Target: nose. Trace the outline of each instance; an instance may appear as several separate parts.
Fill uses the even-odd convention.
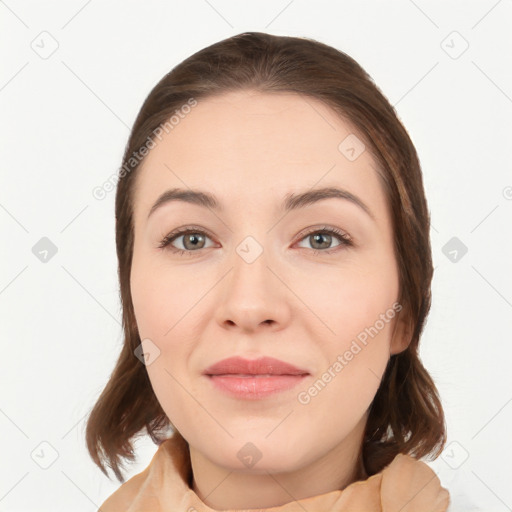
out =
[[[219,285],[219,289],[217,294],[218,304],[216,312],[217,321],[222,327],[232,329],[239,329],[246,332],[254,332],[260,329],[269,329],[278,330],[283,328],[289,320],[290,315],[289,306],[289,291],[278,276],[279,270],[275,271],[279,266],[269,255],[263,246],[248,237],[237,247],[229,261],[230,270]]]

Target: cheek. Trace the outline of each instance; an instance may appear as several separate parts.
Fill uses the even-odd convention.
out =
[[[166,343],[180,327],[180,321],[198,302],[204,290],[200,290],[196,283],[190,279],[190,274],[178,269],[173,271],[155,263],[148,264],[134,260],[131,276],[131,289],[133,306],[141,338],[154,338]]]
[[[349,362],[345,357],[335,361],[311,382],[309,387],[301,390],[297,398],[301,412],[311,418],[322,418],[325,423],[321,428],[328,432],[336,431],[343,437],[349,433],[364,415],[370,406],[380,385],[381,377],[385,370],[388,359],[382,351],[375,351],[370,355],[371,348],[367,348],[356,354]]]
[[[190,377],[187,365],[194,347],[194,338],[191,334],[191,322],[195,317],[194,306],[205,292],[190,280],[190,275],[182,271],[173,272],[157,264],[148,264],[134,258],[132,266],[131,281],[132,300],[137,324],[144,351],[158,355],[146,367],[155,395],[167,415],[178,429],[185,428],[193,419],[187,412],[195,410],[194,405],[184,387],[189,393],[195,394],[194,384]]]
[[[316,269],[314,274],[303,271],[295,273],[288,278],[294,283],[294,292],[307,307],[309,311],[303,318],[312,320],[303,324],[309,331],[311,339],[318,339],[321,333],[326,348],[331,347],[341,348],[366,328],[373,326],[393,305],[397,299],[399,290],[398,273],[393,259],[384,254],[379,258],[370,260],[363,258],[348,258],[338,267],[327,266]],[[388,337],[389,331],[379,321],[380,328]]]
[[[306,405],[311,403],[312,409],[336,411],[338,421],[348,416],[358,418],[369,406],[378,388],[390,356],[390,343],[397,312],[395,305],[399,290],[397,270],[392,259],[382,254],[380,260],[376,258],[372,261],[347,261],[347,266],[335,270],[329,269],[316,273],[315,278],[307,283],[297,278],[297,292],[319,320],[303,323],[310,339],[315,340],[323,356],[312,387],[306,388],[299,402]]]
[[[324,417],[328,414],[330,427],[325,427],[329,432],[336,431],[347,434],[365,413],[370,406],[379,387],[390,356],[390,341],[397,313],[393,307],[394,302],[385,301],[381,296],[379,300],[367,301],[363,307],[342,308],[342,301],[338,305],[337,316],[331,316],[330,322],[337,335],[323,336],[321,341],[323,358],[323,363],[306,387],[302,388],[296,398],[303,408],[303,412],[311,417]]]

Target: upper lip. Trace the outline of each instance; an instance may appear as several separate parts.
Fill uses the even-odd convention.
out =
[[[267,374],[276,375],[300,375],[309,373],[307,370],[299,368],[289,363],[270,357],[263,357],[256,359],[246,359],[239,357],[231,357],[220,361],[208,367],[203,373],[207,375],[242,374],[251,375]]]

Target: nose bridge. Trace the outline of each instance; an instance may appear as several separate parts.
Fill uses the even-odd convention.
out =
[[[217,309],[219,323],[226,325],[235,324],[242,328],[250,330],[256,329],[259,324],[266,323],[270,320],[280,324],[283,322],[283,313],[286,309],[282,288],[273,274],[268,267],[272,267],[272,257],[270,249],[266,247],[269,237],[265,237],[265,231],[258,231],[258,235],[253,233],[246,235],[239,243],[235,244],[228,264],[231,270],[226,279]]]
[[[267,240],[262,240],[263,235],[252,235],[250,234],[246,236],[235,246],[231,261],[233,268],[232,281],[231,286],[243,288],[248,287],[252,288],[256,286],[259,290],[268,288],[268,281],[270,273],[267,267],[269,263],[269,250]],[[256,290],[245,290],[249,293],[253,293]]]
[[[245,279],[247,278],[246,274],[251,275],[255,269],[258,274],[262,276],[268,274],[268,270],[265,265],[272,259],[270,247],[273,231],[269,232],[268,225],[268,219],[263,219],[261,204],[258,205],[248,201],[245,205],[237,214],[237,218],[233,219],[231,223],[232,249],[230,264],[234,266],[233,271],[239,277]]]

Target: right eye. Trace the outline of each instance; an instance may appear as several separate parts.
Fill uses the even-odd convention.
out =
[[[203,230],[190,228],[186,228],[174,231],[165,236],[161,241],[158,246],[161,249],[165,249],[183,255],[186,253],[192,253],[204,248],[209,248],[204,246],[205,240],[211,238]],[[183,238],[181,244],[184,248],[175,247],[173,244],[174,241],[179,239]]]

